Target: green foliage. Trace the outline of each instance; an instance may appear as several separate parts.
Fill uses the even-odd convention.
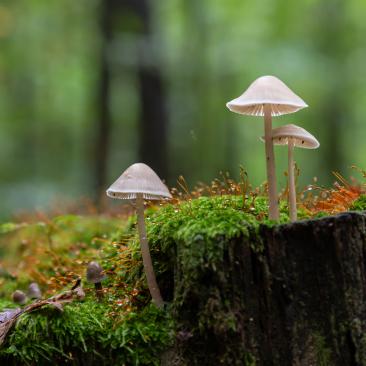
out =
[[[352,205],[350,208],[350,210],[361,211],[366,211],[366,195],[361,195]]]

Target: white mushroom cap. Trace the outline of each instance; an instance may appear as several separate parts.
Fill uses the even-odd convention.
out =
[[[308,106],[302,99],[293,92],[280,80],[274,76],[262,76],[254,81],[242,95],[226,104],[227,108],[231,111],[241,114],[247,115],[262,116],[264,115],[264,110],[263,105],[266,104],[271,106],[271,115],[276,116],[292,113]]]
[[[288,124],[274,129],[272,131],[272,137],[274,145],[288,145],[289,139],[293,139],[294,143],[294,146],[304,148],[310,149],[314,149],[319,148],[320,144],[314,136],[304,129],[296,125],[292,124]],[[261,137],[261,140],[264,141],[264,137]]]
[[[132,165],[127,169],[123,173],[109,188],[106,193],[110,198],[127,199],[136,199],[137,194],[141,193],[145,199],[152,200],[159,200],[165,198],[172,198],[172,197],[168,189],[153,170],[145,164],[141,163],[137,163]]]

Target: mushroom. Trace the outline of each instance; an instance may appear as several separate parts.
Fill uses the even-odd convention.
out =
[[[295,112],[308,106],[300,97],[295,94],[280,80],[273,76],[262,76],[254,81],[242,95],[226,104],[229,110],[243,115],[264,116],[265,145],[267,176],[269,195],[269,219],[279,221],[279,216],[278,201],[276,183],[275,163],[272,138],[271,139],[272,127],[272,116],[278,116]]]
[[[20,305],[24,305],[26,303],[27,299],[27,298],[24,292],[19,290],[16,290],[12,295],[13,302]]]
[[[28,297],[32,299],[40,299],[42,298],[42,294],[38,284],[35,282],[34,282],[29,285],[27,293]]]
[[[141,163],[137,163],[132,165],[127,169],[123,173],[109,188],[106,193],[109,197],[113,198],[131,200],[135,201],[138,223],[138,227],[140,243],[144,267],[146,275],[148,287],[153,301],[158,307],[162,307],[164,304],[156,279],[150,254],[146,231],[144,216],[144,199],[151,200],[171,199],[172,197],[169,191],[154,171],[148,165]]]
[[[88,264],[86,272],[87,281],[90,283],[94,284],[95,286],[96,295],[99,301],[102,300],[103,296],[102,284],[101,283],[106,277],[103,273],[103,269],[98,262],[94,261],[93,261]]]
[[[320,145],[317,139],[307,131],[300,127],[293,124],[283,126],[279,127],[272,130],[272,140],[275,145],[288,145],[288,175],[289,197],[289,212],[291,221],[297,221],[296,195],[296,191],[294,172],[294,164],[293,153],[294,147],[298,147],[310,149],[317,149]],[[264,140],[263,136],[262,138],[263,142]]]

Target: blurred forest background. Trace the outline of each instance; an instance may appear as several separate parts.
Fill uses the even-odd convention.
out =
[[[354,173],[348,169],[352,163],[365,168],[366,104],[366,2],[362,0],[279,0],[275,1],[215,0],[0,0],[0,216],[5,217],[18,210],[45,207],[51,202],[76,199],[81,196],[95,197],[102,192],[132,163],[142,161],[150,165],[171,185],[176,185],[176,178],[182,174],[191,187],[198,181],[208,182],[219,175],[219,171],[229,171],[233,177],[238,177],[240,163],[245,167],[253,184],[258,185],[265,180],[264,146],[258,139],[263,133],[263,122],[261,118],[239,116],[228,111],[224,104],[241,94],[255,78],[268,74],[276,75],[308,103],[310,107],[295,114],[274,119],[274,127],[295,122],[319,138],[322,147],[316,151],[298,149],[295,153],[301,171],[300,186],[310,183],[315,175],[320,185],[330,185],[334,179],[331,172],[336,170],[347,176]],[[285,186],[286,148],[276,147],[278,179],[281,185]]]

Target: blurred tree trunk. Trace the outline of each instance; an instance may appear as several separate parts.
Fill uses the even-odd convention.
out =
[[[94,140],[95,178],[95,190],[98,199],[105,189],[108,164],[108,152],[112,120],[110,106],[111,65],[109,61],[108,50],[112,41],[120,31],[120,19],[126,19],[132,16],[136,17],[137,23],[131,21],[131,25],[122,24],[124,31],[140,36],[138,48],[138,61],[136,67],[137,79],[139,87],[140,111],[138,128],[139,132],[138,160],[151,166],[162,178],[166,178],[168,173],[167,144],[167,117],[165,107],[165,92],[161,72],[154,57],[157,49],[153,48],[154,56],[149,48],[153,49],[151,33],[151,11],[147,0],[105,0],[101,2],[100,17],[100,29],[102,36],[100,75],[98,90],[98,108],[96,130],[96,136]]]
[[[141,112],[139,124],[139,160],[146,163],[154,169],[158,174],[163,179],[168,177],[168,160],[167,137],[167,120],[165,108],[165,98],[162,80],[158,72],[140,65],[138,74],[140,85]]]
[[[160,59],[156,56],[157,48],[152,44],[153,40],[151,26],[151,11],[149,2],[146,0],[130,0],[129,2],[139,19],[141,23],[140,31],[142,35],[139,52],[139,60],[137,68],[140,96],[139,142],[139,148],[138,152],[139,160],[149,165],[163,178],[168,177],[168,157],[166,100],[163,80],[160,68],[157,63]]]
[[[102,193],[106,188],[106,181],[108,157],[108,151],[111,126],[111,115],[109,103],[110,99],[110,67],[108,57],[108,49],[112,36],[111,22],[115,7],[115,2],[108,0],[101,1],[100,18],[100,30],[102,37],[102,41],[100,53],[99,79],[97,104],[98,106],[96,126],[96,133],[94,141],[94,152],[93,156],[95,169],[94,177],[96,198],[98,203]]]
[[[316,42],[316,46],[319,52],[326,60],[328,67],[330,67],[334,74],[340,76],[331,78],[328,83],[326,90],[326,94],[321,112],[320,118],[325,125],[327,133],[327,140],[322,145],[324,152],[324,158],[327,169],[334,171],[338,171],[344,169],[344,156],[340,142],[342,139],[342,128],[347,125],[349,113],[348,109],[347,90],[349,86],[347,83],[347,65],[346,60],[349,50],[350,43],[348,38],[347,21],[347,3],[341,0],[326,0],[316,5],[317,18],[313,38]]]

